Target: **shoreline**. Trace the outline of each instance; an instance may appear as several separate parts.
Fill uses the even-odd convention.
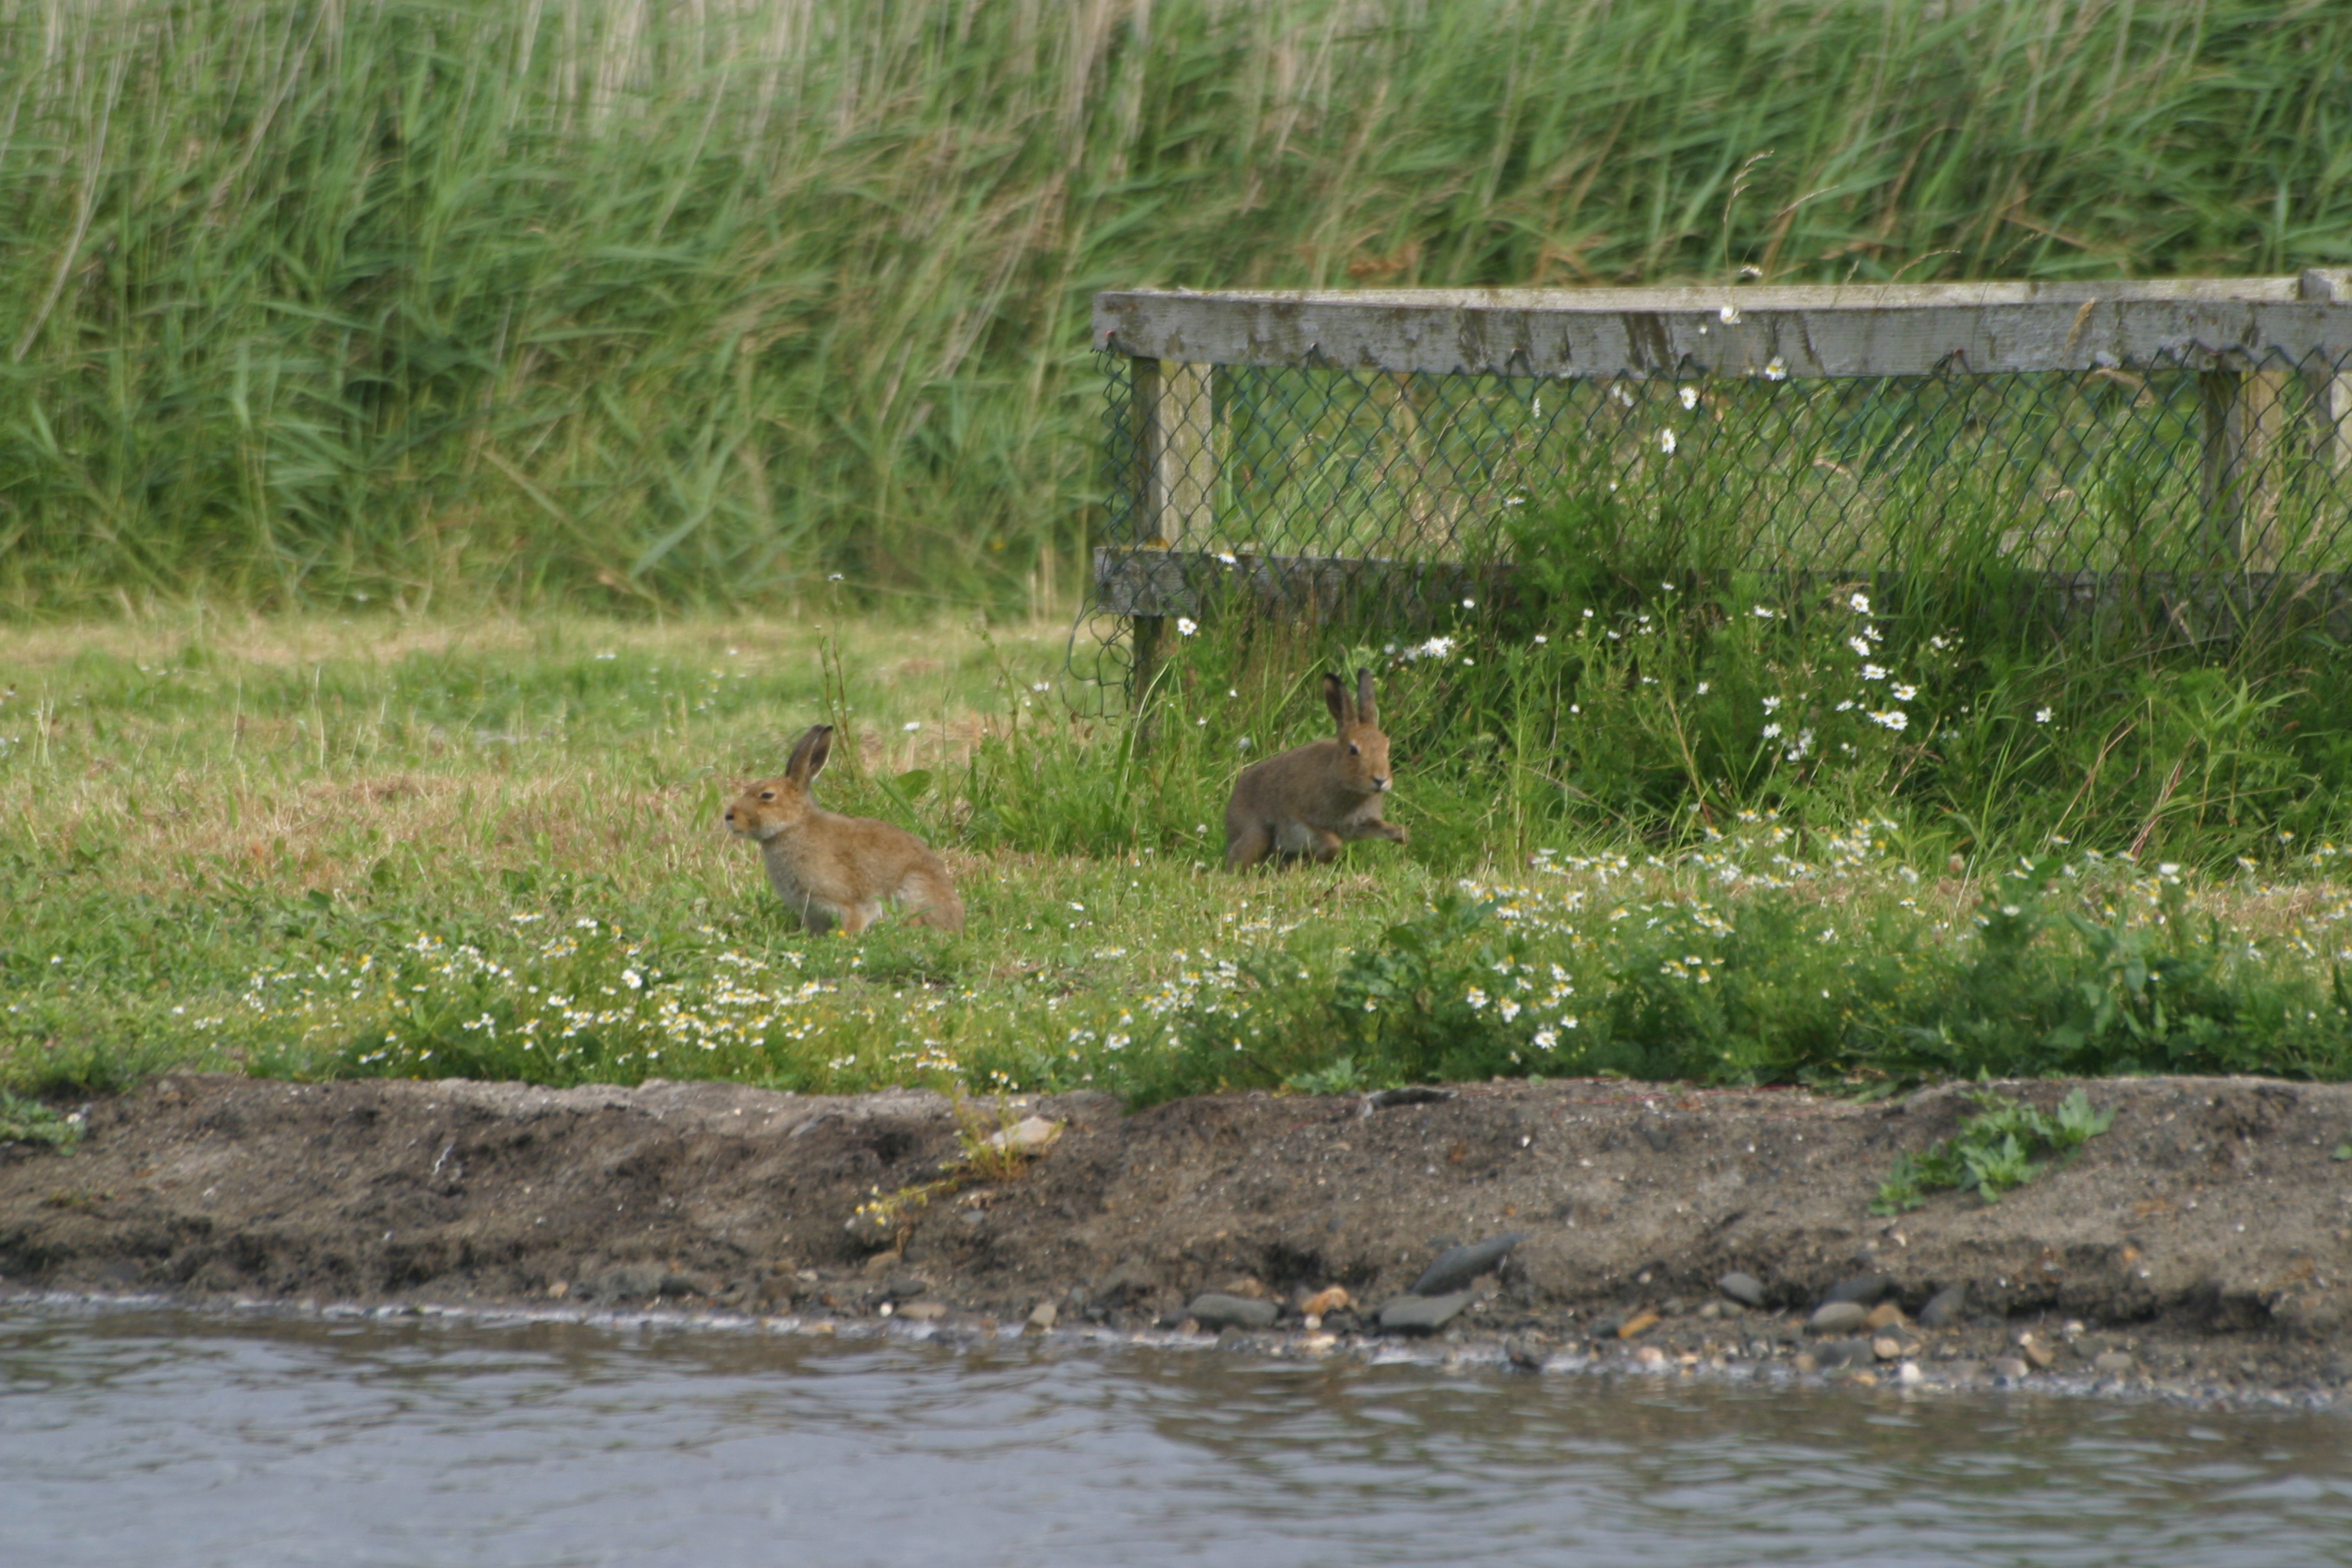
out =
[[[1631,1344],[1615,1355],[1566,1351],[1529,1359],[1514,1340],[1466,1336],[1449,1342],[1420,1337],[1350,1336],[1339,1342],[1293,1329],[1255,1332],[1057,1327],[1047,1331],[988,1317],[934,1322],[799,1315],[757,1317],[688,1308],[635,1310],[531,1305],[362,1304],[259,1299],[199,1301],[174,1296],[22,1290],[0,1288],[0,1316],[15,1310],[187,1315],[223,1324],[239,1321],[406,1324],[459,1327],[485,1331],[566,1328],[614,1336],[650,1332],[743,1334],[824,1341],[849,1347],[929,1346],[958,1352],[1016,1344],[1055,1352],[1118,1352],[1234,1354],[1273,1363],[1351,1363],[1364,1368],[1404,1366],[1428,1372],[1627,1380],[1640,1386],[1822,1392],[1839,1387],[1909,1397],[1948,1397],[2015,1394],[2162,1405],[2185,1410],[2326,1413],[2352,1410],[2352,1390],[2102,1375],[2062,1365],[2045,1375],[2012,1378],[1979,1370],[1957,1375],[1945,1364],[1928,1364],[1913,1379],[1884,1365],[1865,1380],[1843,1369],[1809,1370],[1772,1360],[1693,1364],[1638,1360]]]
[[[2116,1116],[2112,1129],[1996,1205],[1949,1192],[1892,1219],[1866,1212],[1895,1156],[1948,1136],[1972,1103],[1953,1085],[1867,1106],[1789,1090],[1700,1090],[1611,1081],[1475,1083],[1381,1106],[1363,1097],[1219,1095],[1125,1113],[1107,1096],[1014,1097],[1003,1112],[1063,1126],[1025,1169],[895,1207],[879,1226],[863,1205],[936,1179],[969,1137],[947,1100],[923,1090],[810,1097],[703,1082],[551,1090],[509,1083],[345,1080],[317,1085],[183,1074],[89,1106],[81,1145],[63,1154],[0,1148],[0,1300],[79,1300],[614,1323],[647,1319],[814,1333],[883,1331],[951,1342],[1008,1337],[1228,1347],[1255,1353],[1731,1378],[1828,1378],[1900,1388],[2037,1386],[2187,1402],[2352,1406],[2352,1164],[2332,1156],[2352,1135],[2352,1088],[2239,1078],[2050,1081],[2000,1086],[2045,1110],[2076,1086]],[[1446,1248],[1516,1233],[1523,1238],[1480,1273],[1408,1294]],[[1872,1321],[1813,1329],[1822,1297],[1871,1278]],[[1381,1308],[1402,1301],[1428,1332],[1382,1331]],[[1968,1300],[1947,1321],[1927,1303],[1958,1284]],[[1717,1282],[1745,1273],[1758,1305],[1735,1302]]]

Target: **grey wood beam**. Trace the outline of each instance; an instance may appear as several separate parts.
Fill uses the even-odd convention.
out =
[[[2300,278],[1893,286],[1255,292],[1109,291],[1095,297],[1096,347],[1146,359],[1218,365],[1326,365],[1354,370],[1546,376],[1720,374],[1808,378],[2088,370],[2171,362],[2198,370],[2245,369],[2269,351],[2339,362],[2352,356],[2352,300],[2339,273],[2308,273]]]

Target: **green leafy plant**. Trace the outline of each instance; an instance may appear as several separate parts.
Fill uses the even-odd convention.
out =
[[[1506,1028],[1507,987],[1517,964],[1517,943],[1507,935],[1499,944],[1483,936],[1496,906],[1450,889],[1437,898],[1424,915],[1387,926],[1377,941],[1351,952],[1335,979],[1328,1004],[1343,1035],[1355,1043],[1370,1074],[1393,1081],[1482,1077],[1513,1058],[1519,1036]]]
[[[1979,1111],[1964,1119],[1956,1134],[1919,1154],[1902,1153],[1871,1205],[1871,1213],[1887,1216],[1920,1207],[1929,1193],[1939,1190],[1974,1190],[1989,1204],[2032,1180],[2043,1167],[2038,1158],[2063,1158],[2110,1127],[2115,1111],[2093,1109],[2084,1090],[2075,1089],[2051,1113],[1986,1089],[1974,1094]]]
[[[79,1118],[64,1114],[45,1104],[0,1090],[0,1143],[19,1142],[43,1145],[55,1150],[69,1149],[79,1142],[84,1130]]]

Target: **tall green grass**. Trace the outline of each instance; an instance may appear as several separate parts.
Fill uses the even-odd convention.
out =
[[[1895,0],[1527,0],[1435,5],[1407,0],[719,0],[707,5],[158,0],[0,4],[0,595],[15,614],[196,593],[247,603],[784,604],[835,572],[868,595],[1019,602],[1066,593],[1095,513],[1098,390],[1087,353],[1087,298],[1103,286],[1558,283],[1730,276],[1842,279],[2278,271],[2352,255],[2346,131],[2352,106],[2352,16],[2324,3]]]

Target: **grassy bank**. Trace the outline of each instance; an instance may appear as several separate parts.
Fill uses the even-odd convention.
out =
[[[1103,286],[1541,283],[1762,276],[1826,280],[2273,272],[2345,260],[2352,196],[2341,164],[2352,21],[2322,4],[1952,3],[1534,0],[1450,5],[1334,0],[656,5],[128,3],[0,8],[0,601],[18,616],[189,595],[256,605],[780,605],[813,596],[830,573],[879,600],[1039,605],[1067,592],[1094,512],[1097,391],[1086,349],[1086,300]]]
[[[2279,837],[2201,869],[2115,844],[1960,838],[1931,818],[1889,816],[1858,768],[1850,816],[1818,799],[1726,809],[1670,839],[1517,805],[1486,771],[1400,749],[1397,806],[1412,846],[1358,845],[1335,868],[1234,879],[1215,869],[1223,787],[1241,754],[1229,726],[1267,751],[1324,727],[1304,682],[1233,687],[1193,707],[1170,706],[1150,752],[1067,715],[1057,700],[1060,627],[704,619],[658,623],[548,616],[525,621],[205,617],[1,632],[0,1089],[110,1085],[174,1062],[300,1076],[459,1074],[561,1082],[721,1075],[792,1088],[1100,1086],[1146,1098],[1224,1085],[1335,1089],[1428,1077],[1610,1072],[1712,1081],[1900,1082],[1981,1072],[2252,1069],[2333,1078],[2352,1072],[2352,1020],[2337,966],[2352,954],[2352,910],[2332,844]],[[831,805],[898,819],[945,847],[972,914],[961,938],[887,924],[861,943],[807,939],[715,819],[731,784],[775,769],[792,733],[827,714],[853,731],[824,782]],[[1389,665],[1401,716],[1418,666]]]

